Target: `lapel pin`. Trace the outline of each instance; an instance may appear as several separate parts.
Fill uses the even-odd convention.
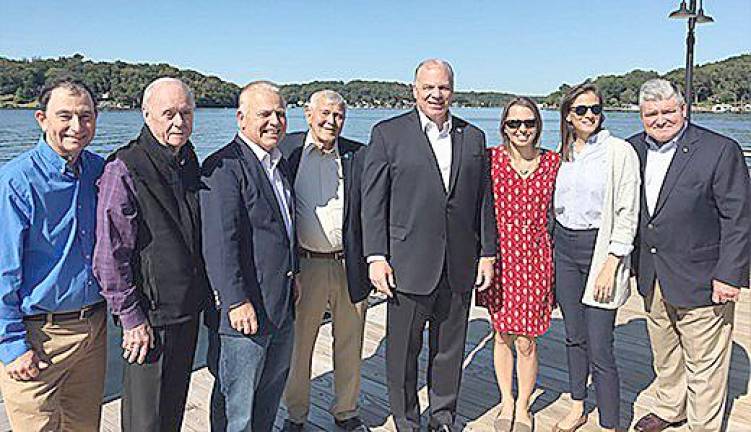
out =
[[[688,147],[683,147],[682,150],[684,153],[688,153],[689,151]]]

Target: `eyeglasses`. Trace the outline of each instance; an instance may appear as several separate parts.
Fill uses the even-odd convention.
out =
[[[572,108],[576,115],[581,116],[585,115],[588,110],[591,110],[592,114],[596,115],[600,115],[603,110],[602,105],[597,104],[589,106],[585,105],[579,105]]]
[[[533,119],[529,120],[522,120],[515,119],[511,120],[506,120],[505,123],[506,127],[513,129],[519,129],[522,124],[528,129],[536,128],[537,124],[537,121]]]

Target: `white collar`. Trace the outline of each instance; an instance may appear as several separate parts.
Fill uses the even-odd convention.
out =
[[[274,147],[270,153],[259,145],[255,143],[247,137],[240,131],[237,132],[239,136],[248,146],[253,152],[258,159],[270,169],[274,169],[278,164],[282,158],[282,154],[278,147]]]
[[[307,154],[313,149],[319,149],[322,154],[327,155],[332,154],[332,152],[335,157],[339,157],[338,138],[336,140],[332,149],[330,150],[324,150],[320,144],[316,142],[312,136],[312,134],[309,130],[306,135],[305,142],[303,148]]]
[[[429,128],[437,128],[440,134],[447,133],[451,131],[452,123],[452,117],[450,112],[447,113],[447,119],[445,123],[439,128],[437,124],[433,121],[418,108],[417,109],[418,114],[420,119],[421,129],[425,132],[427,132]]]
[[[597,145],[602,143],[607,140],[610,136],[610,132],[609,131],[605,129],[601,129],[598,133],[595,134],[590,136],[587,140],[586,144],[589,145]]]

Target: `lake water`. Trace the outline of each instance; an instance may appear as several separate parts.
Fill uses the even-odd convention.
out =
[[[235,109],[197,109],[192,140],[201,159],[231,140],[236,130]],[[0,165],[34,145],[38,139],[40,131],[34,119],[32,110],[0,110]],[[89,148],[100,154],[105,155],[137,136],[142,124],[141,111],[105,111],[99,115],[96,138]],[[751,149],[751,114],[721,114],[695,113],[692,118],[696,123],[736,139],[744,148]],[[377,110],[353,109],[348,111],[343,135],[367,143],[372,126],[377,122],[403,112],[399,110]],[[501,108],[456,108],[451,111],[485,131],[489,147],[499,143],[498,126]],[[637,112],[607,112],[605,126],[616,136],[625,138],[641,130],[641,125]],[[558,128],[559,116],[557,111],[543,111],[544,122],[542,144],[546,148],[554,148],[558,142]],[[288,132],[307,129],[301,107],[288,110]]]

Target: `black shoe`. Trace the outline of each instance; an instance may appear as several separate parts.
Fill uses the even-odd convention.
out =
[[[362,421],[358,416],[354,416],[343,420],[335,419],[336,426],[346,431],[363,432],[369,432],[370,430]]]
[[[283,424],[282,431],[283,432],[302,432],[304,429],[304,423],[300,423],[294,422],[289,419],[285,419]]]
[[[430,432],[453,432],[453,429],[451,425],[447,424],[444,424],[436,426],[429,425],[428,429],[429,431]]]

